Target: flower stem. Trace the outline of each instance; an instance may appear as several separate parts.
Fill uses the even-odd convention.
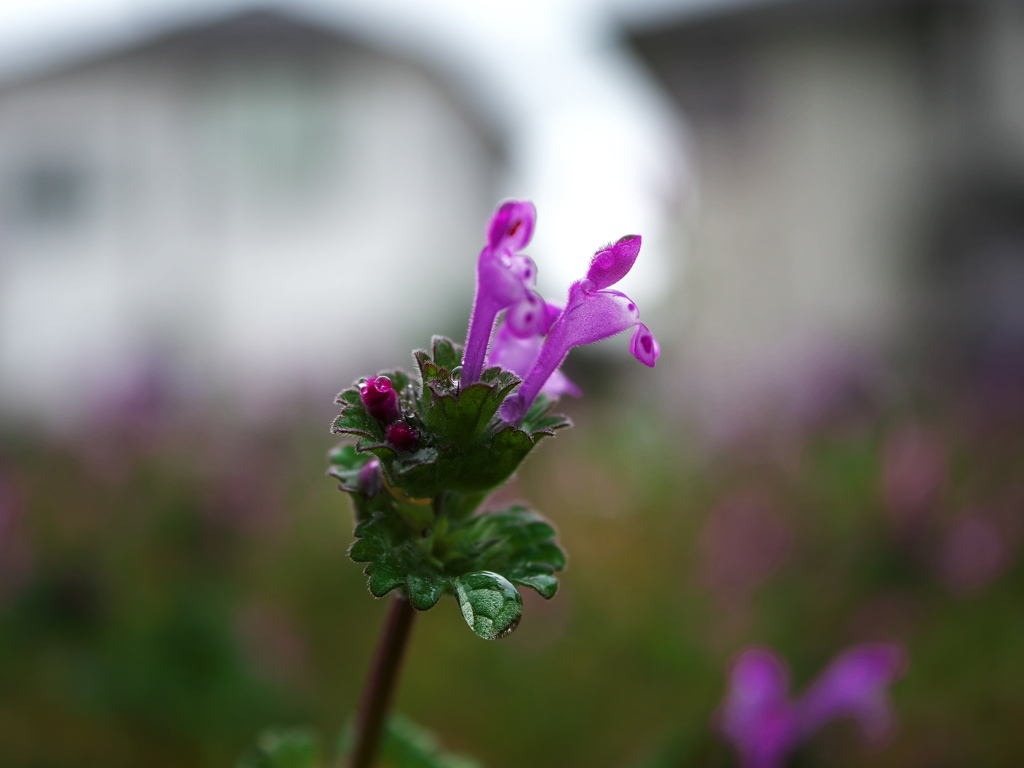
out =
[[[376,754],[382,729],[396,684],[399,670],[415,614],[411,604],[404,594],[396,593],[392,601],[363,693],[355,725],[355,744],[349,764],[350,768],[371,768]]]

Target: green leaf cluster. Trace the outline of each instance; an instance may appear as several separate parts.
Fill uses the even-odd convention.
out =
[[[325,768],[342,765],[351,747],[349,732],[342,733],[335,746],[333,759],[327,757],[322,738],[316,731],[307,727],[271,728],[261,733],[256,742],[237,762],[235,768]],[[444,751],[432,731],[399,714],[395,714],[388,721],[382,735],[380,763],[390,768],[483,768],[481,763],[465,755]]]
[[[478,510],[488,492],[504,482],[538,441],[570,423],[565,417],[547,415],[551,402],[540,397],[518,427],[503,421],[497,413],[504,399],[520,382],[513,373],[497,368],[488,369],[477,384],[461,388],[458,376],[462,350],[447,339],[434,337],[431,353],[415,352],[419,381],[399,372],[389,373],[400,400],[403,418],[416,429],[421,441],[416,451],[404,455],[385,442],[384,429],[363,407],[356,387],[339,394],[342,411],[334,423],[334,432],[359,436],[358,444],[341,446],[331,453],[329,473],[352,498],[357,522],[350,558],[364,564],[370,592],[378,597],[400,588],[417,610],[428,610],[445,594],[454,596],[468,625],[481,637],[496,640],[514,631],[522,616],[522,600],[517,587],[530,587],[546,598],[554,596],[558,585],[555,574],[567,564],[553,525],[523,505],[490,512]]]
[[[556,542],[556,529],[538,513],[519,505],[496,511],[475,511],[482,497],[447,491],[427,505],[413,504],[382,487],[372,495],[349,486],[373,460],[348,446],[333,453],[330,474],[342,480],[342,489],[349,491],[357,514],[356,539],[348,554],[355,562],[366,563],[369,591],[378,598],[395,589],[402,589],[417,610],[429,610],[447,593],[454,596],[468,625],[480,636],[492,640],[506,636],[518,625],[522,612],[522,601],[516,586],[531,587],[546,598],[554,597],[558,584],[554,574],[566,566],[565,554]]]
[[[385,428],[362,406],[358,384],[340,393],[336,402],[343,408],[332,424],[332,432],[359,437],[357,451],[372,453],[380,460],[387,483],[412,498],[432,498],[447,490],[472,493],[490,490],[504,484],[539,440],[572,423],[565,417],[545,414],[551,402],[541,399],[519,426],[503,421],[498,414],[500,406],[521,380],[512,372],[496,367],[485,370],[480,381],[468,386],[460,386],[462,348],[444,337],[434,336],[431,352],[421,350],[413,353],[420,375],[416,381],[400,370],[381,373],[390,378],[399,398],[403,419],[416,431],[420,443],[414,452],[401,452],[385,440]]]

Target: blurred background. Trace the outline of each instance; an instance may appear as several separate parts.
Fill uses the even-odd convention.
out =
[[[637,231],[645,248],[621,288],[636,300],[664,351],[653,372],[634,363],[622,338],[573,352],[566,369],[586,395],[562,404],[578,425],[543,447],[501,497],[525,499],[558,524],[571,565],[551,603],[528,594],[521,628],[497,644],[473,637],[449,598],[418,621],[397,708],[489,766],[730,766],[735,760],[712,726],[732,656],[749,645],[770,645],[789,661],[798,690],[847,645],[880,639],[905,645],[910,667],[893,689],[900,727],[884,747],[870,751],[849,722],[829,726],[793,759],[798,766],[1019,766],[1024,760],[1024,567],[1024,2],[1005,0],[524,0],[512,7],[458,0],[239,1],[17,0],[0,5],[0,766],[230,766],[264,726],[307,722],[335,735],[353,711],[384,612],[345,553],[353,528],[347,501],[324,475],[334,395],[360,375],[403,363],[435,333],[464,337],[485,221],[502,197],[534,199],[540,216],[532,246],[544,295],[557,302],[600,245]]]

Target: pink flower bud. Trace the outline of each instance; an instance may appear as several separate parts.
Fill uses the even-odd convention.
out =
[[[396,393],[389,378],[385,376],[373,376],[360,385],[361,400],[368,413],[383,425],[387,425],[397,420],[401,414]]]
[[[399,452],[412,452],[419,446],[419,437],[415,430],[407,423],[403,421],[398,421],[387,428],[386,435],[387,442]]]

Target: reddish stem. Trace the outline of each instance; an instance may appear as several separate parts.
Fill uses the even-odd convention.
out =
[[[381,733],[389,708],[396,684],[404,652],[410,633],[415,611],[404,594],[396,593],[392,601],[378,645],[371,670],[364,689],[355,725],[355,743],[350,762],[350,768],[371,768],[378,748]]]

